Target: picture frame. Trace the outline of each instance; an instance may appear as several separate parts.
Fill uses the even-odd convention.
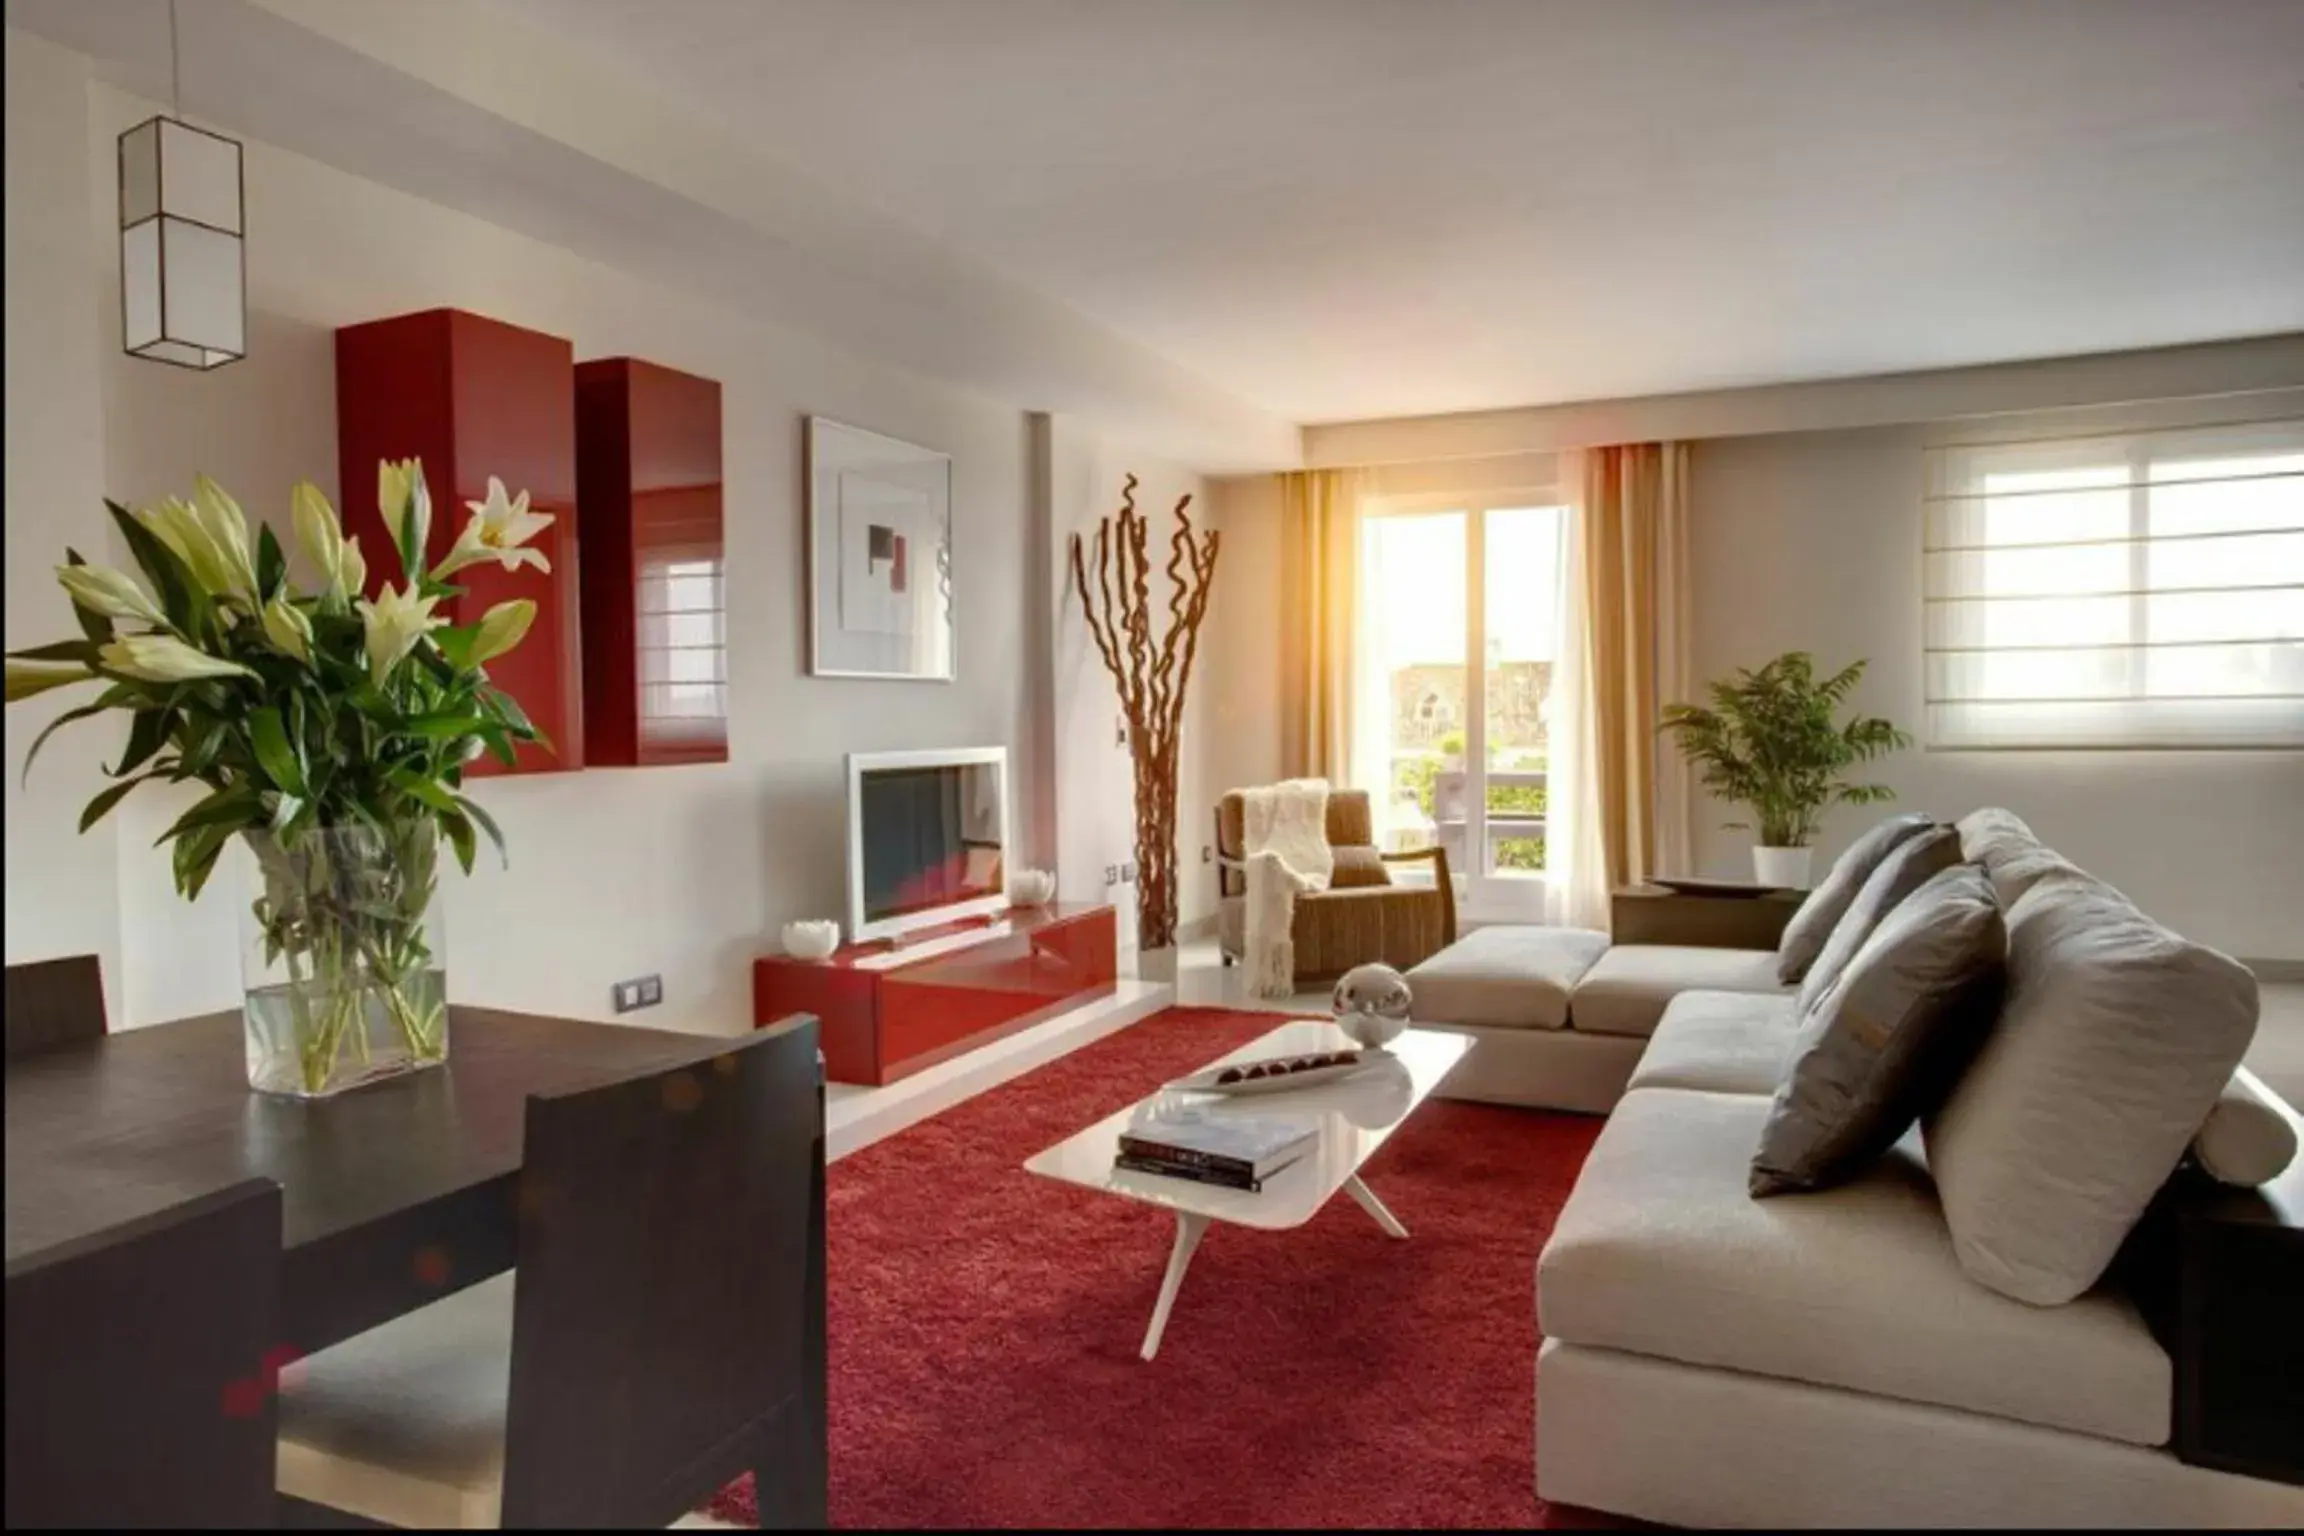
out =
[[[946,453],[818,415],[806,418],[807,545],[810,675],[818,677],[948,682],[955,676],[951,515],[951,457]]]

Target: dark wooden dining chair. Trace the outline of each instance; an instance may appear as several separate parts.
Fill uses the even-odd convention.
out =
[[[7,966],[5,978],[5,1014],[6,1058],[10,1060],[59,1045],[100,1038],[107,1032],[107,1022],[100,961],[94,954]]]
[[[5,1502],[7,1527],[239,1528],[275,1524],[275,1418],[266,1373],[273,1368],[282,1199],[277,1184],[258,1178],[8,1264],[5,1281]]]
[[[823,1305],[820,1283],[822,1120],[814,1019],[800,1016],[739,1040],[702,1043],[693,1062],[605,1086],[528,1100],[515,1269],[307,1358],[282,1376],[280,1490],[292,1500],[394,1525],[665,1526],[747,1470],[757,1473],[763,1524],[823,1524],[825,1471],[820,1429]]]

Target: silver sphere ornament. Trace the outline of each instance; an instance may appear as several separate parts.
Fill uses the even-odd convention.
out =
[[[1379,1051],[1409,1027],[1413,994],[1405,978],[1393,967],[1372,963],[1354,967],[1339,979],[1332,995],[1334,1020],[1347,1036],[1363,1047]]]

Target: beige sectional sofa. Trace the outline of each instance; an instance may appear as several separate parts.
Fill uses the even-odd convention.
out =
[[[2304,1524],[2304,1488],[2187,1465],[2170,1452],[2174,1366],[2134,1300],[2109,1280],[2066,1305],[2036,1306],[1990,1290],[1962,1270],[1917,1129],[1855,1180],[1825,1191],[1760,1201],[1747,1194],[1747,1174],[1777,1082],[1792,1054],[1797,1006],[1764,952],[1593,946],[1598,935],[1487,929],[1417,973],[1419,1020],[1465,1011],[1478,1068],[1459,1096],[1610,1113],[1538,1264],[1537,1485],[1543,1498],[1667,1523],[1697,1526],[2105,1525],[2268,1526]],[[1963,852],[1986,867],[2008,906],[2030,881],[2067,865],[2002,813],[1963,823]]]

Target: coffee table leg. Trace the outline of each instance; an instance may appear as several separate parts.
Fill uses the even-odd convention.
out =
[[[1140,1352],[1142,1360],[1149,1361],[1155,1357],[1175,1298],[1197,1245],[1209,1224],[1210,1218],[1202,1214],[1178,1212],[1177,1228],[1170,1258],[1152,1318]]]
[[[1405,1239],[1410,1235],[1407,1230],[1384,1205],[1376,1195],[1356,1174],[1346,1180],[1344,1187],[1351,1196],[1376,1222],[1388,1235],[1396,1239]]]

